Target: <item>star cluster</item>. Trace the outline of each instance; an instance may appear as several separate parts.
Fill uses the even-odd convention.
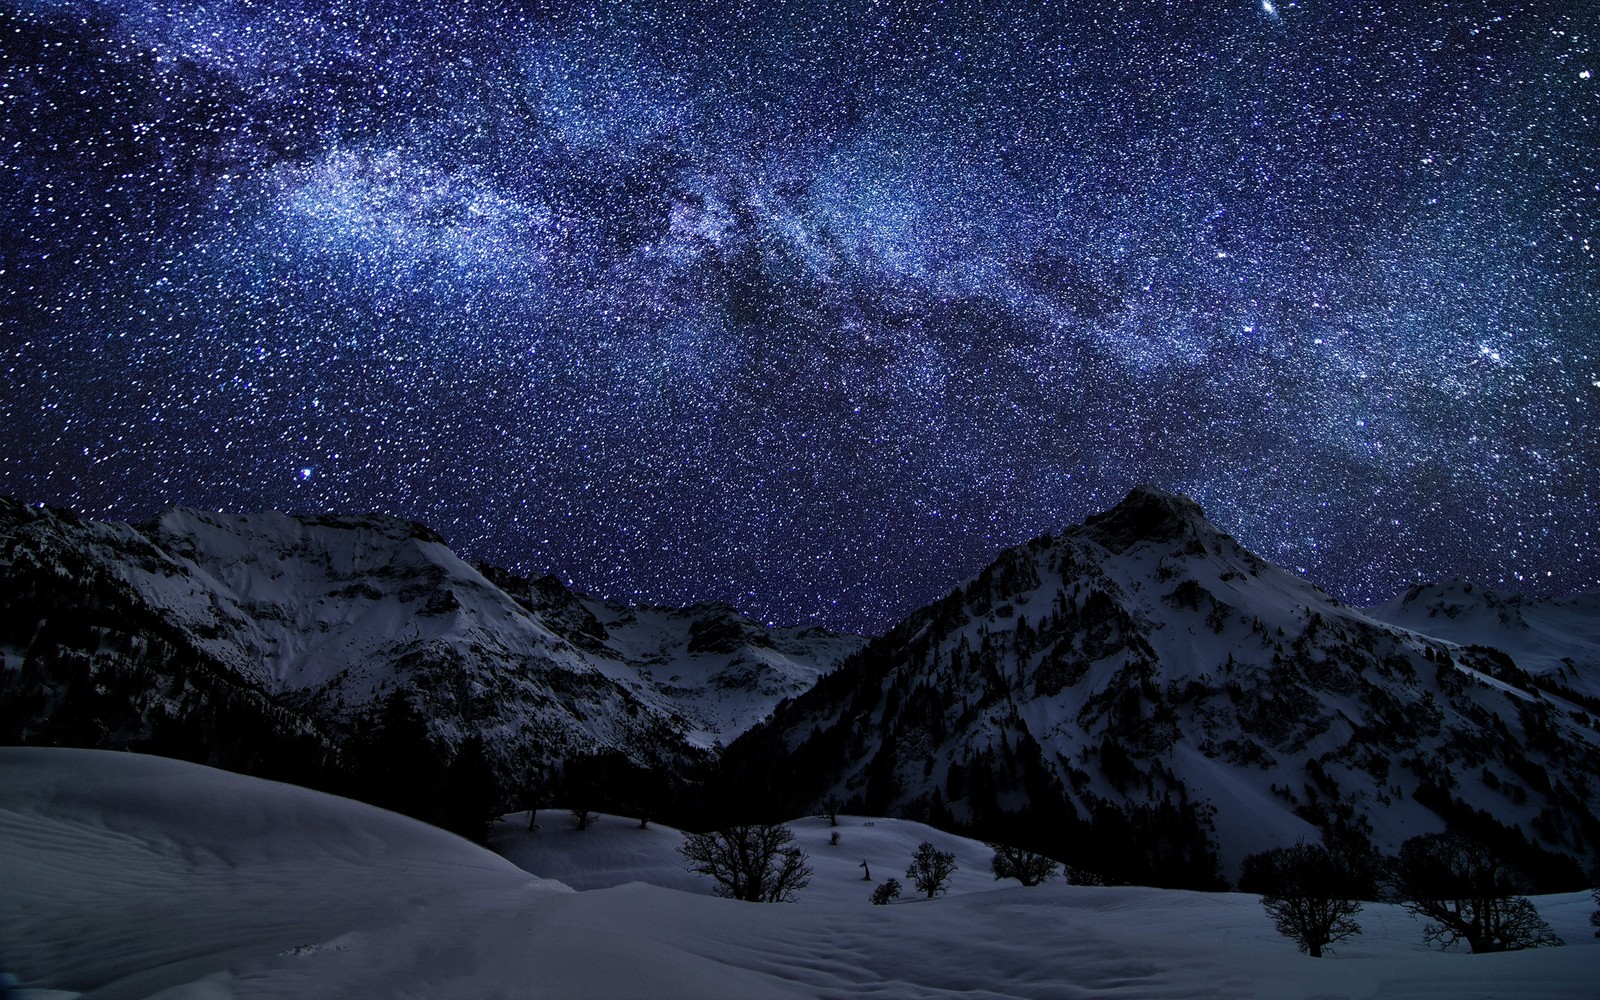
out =
[[[1381,601],[1412,581],[1460,574],[1544,595],[1596,586],[1600,397],[1600,12],[1592,4],[1290,0],[1104,4],[816,2],[569,4],[553,0],[123,0],[4,0],[0,10],[0,320],[0,491],[101,516],[145,517],[167,503],[231,510],[379,510],[426,520],[468,555],[616,598],[671,603],[721,599],[768,620],[876,631],[981,566],[1001,547],[1081,519],[1143,481],[1191,494],[1248,545],[1353,602]]]

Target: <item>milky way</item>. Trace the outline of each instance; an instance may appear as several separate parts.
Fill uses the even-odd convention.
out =
[[[1189,494],[1246,544],[1354,603],[1386,599],[1409,582],[1458,574],[1543,595],[1597,585],[1600,500],[1600,9],[1593,3],[1246,2],[979,5],[740,3],[604,6],[503,2],[232,0],[106,3],[0,0],[0,422],[0,491],[101,516],[144,518],[170,503],[225,510],[384,511],[427,521],[465,554],[612,597],[668,603],[722,599],[765,619],[876,631],[976,570],[1003,546],[1076,521],[1144,481]]]

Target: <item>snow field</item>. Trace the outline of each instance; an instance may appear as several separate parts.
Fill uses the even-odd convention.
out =
[[[522,868],[581,890],[605,889],[635,881],[705,895],[712,894],[713,881],[687,872],[678,848],[683,843],[683,833],[656,823],[641,831],[635,819],[606,815],[581,832],[569,811],[540,810],[538,830],[527,833],[527,813],[510,814],[495,826],[489,846]],[[952,878],[950,894],[988,891],[998,886],[989,869],[992,853],[983,843],[942,832],[922,824],[898,819],[839,816],[839,827],[831,828],[825,818],[807,817],[788,823],[814,872],[809,886],[799,895],[801,905],[866,903],[872,887],[892,877],[903,882],[903,904],[917,893],[904,874],[913,853],[923,840],[956,855],[958,869]],[[868,862],[872,880],[863,879],[862,861]],[[840,843],[833,847],[829,842],[831,832],[840,833]]]
[[[494,842],[506,858],[414,821],[348,800],[169,760],[107,752],[4,748],[0,754],[0,959],[21,981],[25,998],[427,997],[1217,997],[1222,998],[1593,997],[1600,952],[1586,920],[1594,905],[1586,893],[1542,898],[1540,908],[1569,947],[1508,955],[1476,956],[1427,949],[1417,922],[1395,907],[1371,905],[1359,917],[1367,932],[1318,962],[1273,932],[1254,896],[1050,884],[1030,889],[991,879],[986,847],[904,821],[841,817],[836,848],[825,820],[806,818],[792,824],[816,874],[796,905],[756,905],[709,897],[710,885],[682,871],[677,831],[607,815],[581,833],[567,813],[541,812],[541,828],[529,835],[524,812],[497,825]],[[870,906],[870,886],[903,872],[918,841],[956,852],[960,868],[948,895]],[[863,858],[873,868],[870,884],[860,877]]]

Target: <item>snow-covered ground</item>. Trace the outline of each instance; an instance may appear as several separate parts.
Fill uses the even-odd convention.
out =
[[[1538,905],[1569,947],[1504,955],[1442,953],[1424,947],[1418,923],[1395,907],[1370,905],[1359,918],[1367,931],[1322,961],[1306,958],[1273,932],[1254,896],[1052,884],[1028,890],[989,878],[985,847],[902,821],[841,817],[837,847],[824,820],[802,819],[793,826],[816,872],[797,905],[758,905],[711,898],[708,885],[682,872],[675,831],[608,816],[580,833],[567,813],[543,812],[538,831],[526,832],[526,814],[510,816],[495,831],[501,856],[394,814],[314,792],[152,757],[89,751],[0,748],[0,957],[32,998],[415,997],[1230,997],[1594,997],[1600,950],[1586,919],[1594,904],[1586,893],[1541,898]],[[956,853],[960,867],[949,895],[875,907],[865,898],[872,883],[903,875],[912,850],[924,838]],[[863,881],[860,861],[871,863],[873,882]]]

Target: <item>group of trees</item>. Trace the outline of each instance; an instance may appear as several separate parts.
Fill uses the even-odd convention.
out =
[[[713,895],[753,902],[792,902],[813,876],[805,853],[796,845],[793,830],[781,824],[734,824],[716,831],[686,834],[678,852],[685,858],[689,872],[713,879]],[[932,842],[920,843],[905,872],[905,879],[929,899],[947,890],[958,865],[953,852],[939,850]],[[1054,876],[1061,866],[1051,858],[1024,849],[1002,844],[989,844],[995,853],[991,864],[995,879],[1015,878],[1024,886],[1036,886]],[[901,881],[892,878],[874,888],[869,899],[875,904],[884,905],[901,896]]]
[[[1301,843],[1247,857],[1241,888],[1262,893],[1262,904],[1280,932],[1313,957],[1321,957],[1329,945],[1362,932],[1355,918],[1365,900],[1383,898],[1396,902],[1412,914],[1427,919],[1423,939],[1446,948],[1465,941],[1472,953],[1500,952],[1563,944],[1524,894],[1526,882],[1492,847],[1455,832],[1414,836],[1403,844],[1397,857],[1383,864],[1363,845],[1336,842],[1331,845]]]
[[[786,825],[749,823],[732,825],[716,831],[686,834],[679,850],[690,872],[713,879],[713,895],[753,902],[791,902],[810,882],[813,873],[806,854],[796,845],[794,832]],[[958,866],[953,852],[939,851],[931,842],[920,843],[905,874],[907,879],[930,899],[947,890],[951,878]],[[894,878],[874,888],[870,901],[884,905],[901,894],[901,884]]]
[[[357,798],[428,822],[480,842],[486,838],[488,827],[505,803],[483,740],[473,734],[453,750],[430,732],[425,718],[406,694],[397,690],[374,709],[356,719],[344,752],[344,792]]]
[[[1024,886],[1036,886],[1053,877],[1061,868],[1057,862],[1041,854],[1013,845],[990,843],[989,847],[994,851],[991,867],[995,880],[1015,878]],[[953,852],[939,851],[931,842],[922,842],[918,847],[906,872],[906,878],[929,898],[947,890],[951,878],[958,866]],[[901,886],[898,880],[891,879],[875,888],[871,896],[871,902],[884,905],[900,895]]]
[[[1336,838],[1321,844],[1298,843],[1245,858],[1240,889],[1261,893],[1261,903],[1279,931],[1312,957],[1321,957],[1336,943],[1362,933],[1357,918],[1367,900],[1386,899],[1425,919],[1424,939],[1446,948],[1464,941],[1474,954],[1563,944],[1524,894],[1526,883],[1495,849],[1457,832],[1417,836],[1404,843],[1397,858],[1382,860],[1364,840]],[[791,829],[779,824],[738,824],[713,832],[687,834],[680,850],[692,872],[714,879],[714,895],[754,902],[792,902],[813,875]],[[1034,851],[1003,843],[990,843],[994,879],[1016,878],[1022,886],[1037,886],[1061,872],[1060,863]],[[958,866],[954,854],[925,841],[917,847],[904,877],[929,900],[946,891]],[[871,903],[884,906],[902,895],[902,883],[893,877],[872,889]],[[1590,920],[1600,928],[1599,909]],[[834,819],[836,805],[824,813]]]
[[[958,867],[953,853],[938,850],[931,842],[922,842],[918,847],[905,874],[915,887],[930,899],[942,892],[947,891],[951,877]],[[902,885],[898,879],[892,878],[874,888],[869,897],[870,902],[876,905],[887,905],[902,894]]]

